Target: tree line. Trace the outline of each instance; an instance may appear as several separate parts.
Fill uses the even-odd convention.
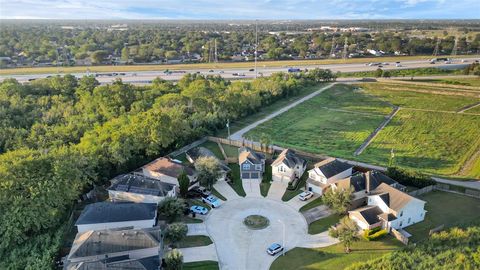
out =
[[[280,73],[250,81],[229,81],[217,76],[204,76],[197,74],[187,74],[176,84],[156,78],[150,86],[136,86],[124,83],[120,80],[108,85],[101,85],[92,77],[76,78],[70,75],[37,80],[27,84],[21,84],[11,78],[0,83],[0,237],[0,269],[50,269],[60,244],[68,216],[74,202],[94,184],[102,184],[115,175],[127,172],[151,160],[206,134],[210,134],[223,127],[228,119],[235,120],[256,112],[261,108],[278,100],[298,93],[301,88],[334,79],[334,75],[329,71],[315,71],[292,74]]]

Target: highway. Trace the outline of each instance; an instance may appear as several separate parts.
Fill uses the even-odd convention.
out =
[[[200,69],[172,70],[170,74],[163,71],[149,71],[127,72],[105,73],[71,73],[78,78],[88,75],[96,75],[97,80],[102,84],[106,84],[120,78],[124,82],[135,84],[149,84],[154,79],[158,77],[166,80],[177,81],[183,77],[187,73],[197,73],[205,75],[218,75],[228,79],[251,79],[255,78],[254,64],[253,61],[250,69],[245,68],[225,69],[214,69],[210,70],[204,69]],[[464,62],[460,59],[454,59],[448,64],[444,62],[439,62],[432,64],[427,60],[413,60],[400,62],[400,66],[397,66],[395,62],[384,63],[380,63],[381,68],[385,70],[406,69],[432,67],[450,69],[455,69],[462,68],[480,58],[469,58]],[[325,69],[329,69],[335,72],[339,71],[343,73],[348,72],[373,71],[380,67],[377,65],[367,65],[370,63],[354,63],[350,64],[309,65],[301,66],[292,66],[293,68],[308,69],[320,68]],[[54,73],[46,74],[12,75],[0,75],[0,82],[7,78],[14,78],[21,82],[27,82],[36,79],[59,75]],[[268,76],[276,72],[287,72],[289,66],[277,67],[264,67],[260,61],[257,67],[257,76]]]

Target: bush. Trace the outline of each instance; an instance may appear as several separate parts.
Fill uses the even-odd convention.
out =
[[[395,167],[388,167],[386,174],[390,177],[398,182],[403,185],[413,186],[419,188],[423,188],[427,186],[434,185],[436,184],[436,181],[425,175],[411,170],[400,169]]]
[[[388,234],[387,230],[383,229],[380,228],[382,227],[377,227],[370,230],[365,230],[363,234],[363,238],[368,241],[373,241],[381,238],[387,234]]]
[[[179,242],[186,238],[188,232],[188,228],[186,224],[182,223],[173,223],[175,224],[170,224],[167,228],[165,234],[165,239],[169,241],[172,245]]]

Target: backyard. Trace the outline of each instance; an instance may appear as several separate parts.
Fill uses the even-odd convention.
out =
[[[285,256],[279,256],[273,263],[270,269],[272,270],[309,269],[322,270],[343,269],[353,263],[370,260],[393,251],[402,247],[404,245],[389,235],[377,241],[367,241],[362,239],[352,244],[352,252],[347,254],[344,250],[342,243],[326,247],[313,249],[303,248],[295,248],[287,252]]]
[[[428,210],[424,221],[408,227],[405,230],[412,234],[410,241],[416,242],[427,238],[430,230],[443,224],[447,228],[455,226],[467,225],[473,222],[480,224],[480,199],[476,199],[471,197],[439,191],[434,191],[418,197],[426,202],[425,209]]]

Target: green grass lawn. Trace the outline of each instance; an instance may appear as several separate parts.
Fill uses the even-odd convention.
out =
[[[222,148],[224,149],[225,153],[229,158],[238,157],[238,147],[233,146],[224,144],[222,144]]]
[[[180,160],[181,162],[185,164],[189,164],[190,163],[186,157],[186,155],[187,154],[183,153],[179,155],[174,157],[174,159]]]
[[[289,270],[293,269],[298,270],[304,269],[305,270],[338,270],[343,269],[353,263],[365,261],[376,258],[400,248],[403,246],[399,241],[390,236],[387,236],[377,241],[372,241],[360,240],[352,245],[352,252],[348,254],[344,252],[343,246],[341,243],[326,247],[314,249],[300,248],[295,248],[287,252],[285,256],[279,256],[273,263],[270,269],[273,270]]]
[[[295,190],[289,190],[288,187],[282,197],[282,201],[288,201],[290,200],[299,194],[303,192],[302,188],[305,188],[306,182],[306,181],[308,178],[308,173],[306,170],[300,179],[300,180]]]
[[[480,78],[473,77],[471,78],[459,78],[439,79],[415,79],[414,81],[424,82],[431,83],[435,83],[447,85],[463,85],[467,86],[480,87]]]
[[[339,222],[339,221],[341,217],[337,214],[333,214],[331,215],[323,218],[313,222],[309,224],[308,229],[308,233],[311,234],[316,234],[327,231],[329,228]]]
[[[178,243],[177,242],[177,247],[180,248],[187,248],[192,247],[205,246],[209,245],[213,243],[209,237],[208,236],[200,235],[190,235],[192,236],[187,236],[185,239]]]
[[[300,212],[304,212],[311,209],[324,204],[321,197],[319,197],[315,199],[306,204],[299,209]]]
[[[430,230],[440,225],[444,224],[446,228],[467,224],[474,222],[480,223],[480,199],[476,199],[471,197],[439,191],[433,191],[418,197],[426,202],[425,208],[427,211],[426,216],[424,221],[405,228],[405,230],[412,234],[410,241],[416,242],[427,238]]]
[[[259,120],[272,113],[282,108],[290,103],[295,101],[315,91],[324,86],[324,84],[319,84],[319,85],[307,87],[300,90],[299,93],[293,96],[279,100],[267,106],[262,107],[257,113],[245,117],[239,118],[241,119],[236,120],[230,124],[230,132],[233,133],[254,122]],[[222,129],[215,135],[226,138],[228,135],[227,129]],[[235,154],[238,155],[238,152]]]
[[[395,152],[395,164],[402,167],[421,169],[428,173],[446,175],[456,174],[478,147],[480,143],[480,116],[445,113],[438,113],[415,111],[406,111],[400,110],[392,120],[390,124],[385,127],[358,158],[363,161],[383,165],[387,164],[393,148]],[[469,177],[480,177],[479,173],[472,171],[467,171],[464,176]]]
[[[452,88],[439,88],[424,86],[410,85],[390,83],[376,83],[374,84],[362,84],[362,88],[369,94],[374,95],[381,99],[401,107],[410,108],[434,110],[453,111],[457,111],[464,107],[480,101],[480,99],[468,96],[455,95],[458,94],[456,90]],[[440,91],[447,92],[452,92],[453,95],[433,94],[428,91]],[[426,91],[424,92],[414,92],[416,91]]]
[[[214,188],[213,187],[211,191],[213,195],[220,199],[224,201],[227,201],[227,199],[220,193]]]
[[[270,164],[266,164],[265,168],[265,172],[263,176],[262,181],[260,184],[260,188],[261,194],[263,197],[266,197],[268,193],[269,189],[271,185],[272,179],[272,169]]]
[[[256,140],[261,137],[262,133],[269,134],[273,144],[315,153],[326,154],[337,156],[350,157],[353,153],[376,127],[384,120],[384,116],[392,110],[389,106],[382,102],[365,95],[362,91],[355,91],[353,87],[344,85],[337,85],[321,94],[260,125],[246,134],[246,137]],[[335,110],[340,109],[344,111]]]
[[[234,163],[227,165],[231,168],[232,182],[227,183],[236,191],[239,196],[245,197],[247,195],[246,194],[243,188],[242,181],[240,177],[240,169],[238,164],[232,164]]]
[[[224,160],[224,157],[217,143],[215,142],[210,141],[206,141],[206,142],[198,146],[200,147],[204,147],[210,150],[218,159],[223,160]]]
[[[218,262],[214,261],[200,261],[198,262],[194,262],[184,263],[183,266],[183,270],[217,270],[219,269]]]

